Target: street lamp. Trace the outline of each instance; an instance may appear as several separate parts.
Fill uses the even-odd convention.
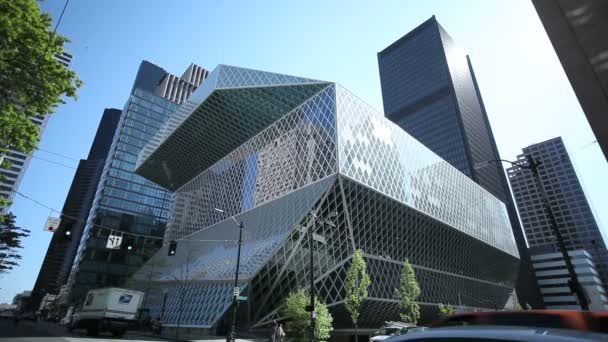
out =
[[[562,256],[564,258],[570,278],[568,282],[571,291],[578,299],[582,310],[588,310],[589,308],[587,299],[584,293],[577,276],[568,253],[563,239],[561,233],[558,228],[556,220],[548,198],[538,172],[538,166],[541,164],[531,156],[526,153],[526,164],[522,164],[501,159],[491,160],[477,164],[473,168],[477,170],[490,164],[491,163],[496,163],[505,162],[517,167],[531,171],[535,180],[537,186],[542,195],[544,206],[552,229]]]
[[[334,218],[338,215],[337,212],[332,212],[324,219],[319,218],[315,213],[311,211],[310,213],[313,219],[311,227],[308,234],[309,238],[310,260],[310,304],[309,308],[311,313],[311,319],[310,330],[311,342],[316,342],[316,321],[315,302],[314,279],[314,263],[313,240],[315,240],[324,244],[326,243],[325,238],[319,235],[314,233],[317,223],[328,225],[335,228],[335,225],[330,219]]]
[[[239,292],[238,281],[239,272],[240,264],[241,246],[242,242],[242,234],[244,226],[243,221],[239,222],[231,215],[231,219],[236,223],[239,228],[239,238],[237,244],[237,256],[235,277],[233,295],[233,315],[231,331],[227,337],[227,341],[232,342],[236,341],[236,325],[237,309]],[[220,213],[224,213],[224,210],[218,208],[214,208],[214,210]]]

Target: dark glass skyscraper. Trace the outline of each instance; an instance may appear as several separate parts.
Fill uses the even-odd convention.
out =
[[[133,173],[139,152],[152,138],[166,120],[206,77],[207,70],[192,64],[180,78],[172,75],[160,67],[144,60],[140,65],[130,96],[125,106],[108,154],[73,264],[67,283],[70,299],[79,302],[88,289],[107,286],[119,286],[151,256],[161,245],[172,200],[171,193],[151,182]],[[124,241],[131,244],[132,249],[106,249],[106,242],[112,230],[118,234],[131,233],[123,236]]]
[[[517,157],[520,163],[526,163],[526,155],[530,155],[540,163],[538,171],[543,185],[547,193],[548,199],[556,218],[557,224],[567,249],[571,251],[583,249],[592,256],[593,261],[597,266],[605,288],[608,288],[608,251],[597,223],[561,137],[557,137],[540,143],[529,146],[523,149],[523,154]],[[531,254],[539,254],[559,251],[548,218],[542,205],[542,196],[530,172],[518,167],[512,167],[507,170],[530,248]]]
[[[67,280],[74,258],[91,206],[112,141],[122,112],[117,109],[105,109],[86,160],[80,160],[69,191],[62,210],[63,216],[60,223],[58,231],[54,233],[47,251],[32,293],[34,305],[36,309],[39,302],[46,293],[58,294],[61,287]],[[64,234],[67,226],[71,227],[71,235],[69,239]]]
[[[433,16],[422,24],[380,52],[378,56],[385,116],[398,125],[429,148],[502,201],[507,207],[514,234],[522,262],[517,289],[519,300],[537,307],[542,306],[531,270],[529,257],[525,240],[504,172],[500,164],[491,164],[476,169],[477,164],[500,158],[475,77],[469,58],[454,42]]]

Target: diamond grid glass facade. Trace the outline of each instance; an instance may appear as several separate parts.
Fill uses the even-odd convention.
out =
[[[337,327],[351,327],[343,306],[345,273],[356,248],[364,250],[373,284],[360,327],[375,327],[387,320],[398,318],[399,306],[394,293],[405,257],[411,260],[422,288],[421,303],[425,317],[435,314],[437,303],[461,303],[474,307],[493,307],[492,300],[503,306],[512,294],[519,260],[504,204],[353,95],[337,84],[296,78],[234,67],[218,66],[192,98],[204,99],[171,135],[158,137],[156,146],[139,159],[137,172],[169,188],[175,188],[172,212],[164,240],[178,240],[177,255],[168,258],[166,245],[130,279],[130,285],[147,290],[151,315],[160,316],[165,292],[167,296],[163,318],[163,324],[207,328],[223,326],[224,316],[231,305],[237,247],[238,230],[231,216],[244,223],[240,278],[241,293],[249,298],[239,306],[239,323],[243,328],[262,327],[278,317],[281,303],[292,290],[309,287],[310,271],[314,274],[316,291],[331,308]],[[232,123],[204,137],[188,138],[187,132],[219,119]],[[218,144],[239,146],[214,161],[214,157],[190,158],[189,150],[204,154]],[[335,226],[316,224],[311,218],[311,211],[320,218],[336,211]],[[310,247],[306,234],[311,231],[323,237],[324,243],[314,242]],[[264,125],[249,126],[262,112],[267,115]],[[310,268],[309,255],[311,247],[315,254],[314,270]],[[239,127],[249,131],[250,138],[232,131]],[[269,101],[274,102],[272,115],[265,109]],[[223,98],[222,107],[215,101]],[[257,83],[246,79],[263,79]],[[204,110],[214,104],[214,110]]]

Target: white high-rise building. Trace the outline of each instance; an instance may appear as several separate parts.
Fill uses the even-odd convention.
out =
[[[31,154],[27,154],[15,149],[9,149],[9,152],[4,157],[12,163],[11,167],[7,169],[3,168],[0,168],[0,174],[5,176],[4,180],[0,182],[0,196],[7,198],[8,200],[12,202],[16,192],[28,167],[31,159]],[[40,134],[41,136],[46,127],[49,116],[47,115],[37,115],[30,118],[32,122],[40,126]],[[73,56],[69,53],[63,52],[60,54],[56,54],[55,57],[59,62],[67,68],[70,64]],[[9,209],[0,207],[0,213],[6,211]]]
[[[547,309],[581,309],[575,297],[569,287],[568,282],[570,278],[562,254],[558,252],[553,253],[537,254],[531,256],[535,273],[540,290],[542,294],[543,301]],[[583,250],[569,251],[570,257],[579,281],[588,297],[589,307],[590,310],[608,310],[608,299],[598,272],[590,254]]]

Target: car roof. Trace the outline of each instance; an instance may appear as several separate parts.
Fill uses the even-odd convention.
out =
[[[601,334],[561,329],[552,329],[528,327],[485,326],[460,326],[458,327],[441,327],[428,329],[415,334],[410,334],[395,336],[385,340],[387,342],[413,341],[437,338],[446,338],[465,339],[469,338],[514,341],[523,341],[546,342],[553,341],[557,342],[594,341],[606,341],[606,334]]]
[[[602,316],[608,315],[608,311],[584,312],[577,310],[553,309],[542,310],[531,310],[509,311],[484,311],[470,312],[456,313],[450,316],[452,317],[467,316],[485,316],[508,315],[519,315],[542,314],[546,315],[548,314],[564,316],[579,315],[589,314],[591,313],[595,315]]]

